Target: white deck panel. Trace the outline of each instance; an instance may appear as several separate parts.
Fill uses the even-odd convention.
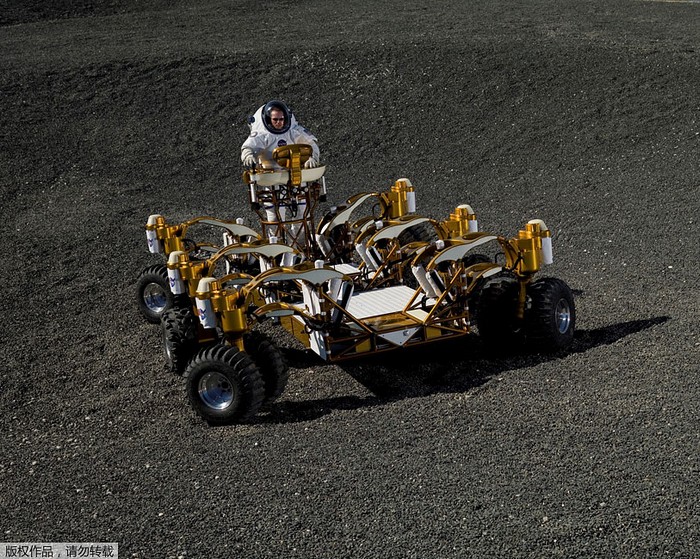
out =
[[[344,274],[349,275],[359,272],[359,268],[358,268],[352,264],[346,263],[341,263],[339,264],[331,265],[332,268],[339,272]]]
[[[347,307],[347,311],[356,318],[361,319],[402,311],[405,307],[415,292],[415,290],[405,286],[401,285],[364,292],[353,295]]]
[[[425,322],[425,320],[428,316],[428,312],[425,311],[421,309],[414,309],[407,312],[408,315],[422,322]]]

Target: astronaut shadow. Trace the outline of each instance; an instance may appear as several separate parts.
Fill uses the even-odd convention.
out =
[[[284,401],[273,404],[256,419],[256,423],[290,423],[314,420],[338,410],[351,410],[375,407],[410,398],[418,398],[440,393],[464,393],[479,387],[511,370],[534,366],[563,358],[573,353],[583,353],[597,347],[612,344],[623,338],[664,323],[671,319],[666,316],[622,322],[590,330],[577,330],[571,347],[565,352],[542,354],[529,354],[515,349],[503,348],[496,356],[480,342],[478,336],[467,336],[457,340],[410,348],[400,351],[381,353],[354,361],[342,362],[337,365],[373,395],[364,397],[353,396],[301,401]],[[313,367],[323,363],[313,354],[304,350],[286,349],[285,354],[292,367]]]

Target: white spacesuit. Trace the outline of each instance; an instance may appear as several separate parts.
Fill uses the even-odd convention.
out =
[[[270,101],[265,105],[261,106],[249,120],[250,134],[241,147],[241,160],[245,166],[260,165],[266,168],[276,168],[271,155],[273,150],[278,147],[291,144],[307,144],[311,146],[313,151],[312,157],[304,164],[306,168],[317,167],[319,160],[319,150],[316,137],[298,123],[294,115],[285,104],[279,101]],[[279,124],[272,121],[273,117],[282,114],[285,122]]]
[[[260,166],[264,169],[277,169],[281,168],[272,160],[272,153],[275,148],[291,144],[306,144],[312,146],[312,155],[304,164],[305,168],[318,167],[320,155],[316,137],[298,123],[291,110],[283,102],[273,100],[258,108],[254,115],[249,118],[250,134],[241,147],[241,162],[247,167]],[[303,216],[306,208],[306,199],[300,196],[288,205],[281,205],[276,208],[269,204],[264,205],[268,221],[272,222],[294,220]],[[299,234],[299,224],[289,225],[289,230],[297,239]]]

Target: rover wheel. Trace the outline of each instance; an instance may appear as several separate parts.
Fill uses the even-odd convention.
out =
[[[272,402],[282,394],[285,388],[289,378],[289,372],[287,364],[281,352],[272,342],[267,336],[257,331],[252,331],[244,335],[243,339],[245,350],[259,367],[263,381],[265,390],[265,402]]]
[[[212,425],[222,425],[247,421],[254,416],[261,406],[264,395],[264,384],[259,369],[248,355],[232,346],[217,345],[199,351],[192,360],[185,371],[186,389],[189,401],[195,412]]]
[[[521,342],[521,329],[517,316],[519,284],[515,278],[504,276],[491,278],[480,291],[476,301],[476,324],[481,338],[485,345],[491,348],[515,348]]]
[[[402,246],[412,242],[430,242],[438,240],[438,236],[432,224],[428,222],[422,222],[401,232],[398,237],[399,244]]]
[[[168,371],[181,376],[197,348],[197,319],[191,307],[180,308],[174,307],[164,311],[161,320],[163,343],[166,360],[166,367]]]
[[[528,288],[528,295],[530,302],[525,314],[525,324],[528,341],[537,351],[554,352],[567,348],[573,340],[576,317],[573,295],[568,285],[562,280],[555,278],[542,278],[532,283]]]
[[[150,322],[156,324],[160,322],[161,316],[166,309],[172,307],[175,297],[169,287],[169,282],[166,265],[161,264],[150,266],[143,270],[139,276],[136,283],[137,299],[137,304],[142,315]]]

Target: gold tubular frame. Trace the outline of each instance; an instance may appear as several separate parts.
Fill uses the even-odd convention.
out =
[[[163,216],[157,216],[155,225],[145,225],[146,231],[155,231],[157,239],[163,242],[163,251],[166,257],[172,252],[181,251],[190,253],[205,247],[212,249],[220,248],[210,243],[193,243],[188,247],[185,241],[185,237],[190,227],[199,224],[208,225],[221,228],[230,234],[234,243],[240,243],[244,239],[261,239],[260,234],[247,226],[231,221],[222,220],[209,216],[201,216],[178,224],[168,224]]]
[[[482,233],[472,233],[444,241],[444,247],[440,250],[425,242],[422,247],[413,247],[414,257],[410,264],[426,263],[426,270],[439,273],[445,285],[441,293],[427,305],[421,287],[417,288],[404,308],[396,312],[361,318],[354,316],[330,297],[321,285],[314,286],[323,310],[320,315],[312,316],[297,306],[276,303],[257,310],[260,315],[270,312],[285,310],[290,312],[281,318],[281,325],[308,347],[308,331],[321,328],[328,351],[327,359],[332,362],[355,358],[368,353],[384,352],[403,347],[409,347],[469,334],[472,330],[472,318],[469,307],[470,298],[488,277],[504,270],[513,274],[520,284],[518,317],[522,319],[526,296],[526,288],[541,265],[541,251],[536,242],[538,236],[545,237],[532,227],[527,227],[513,239]],[[467,250],[489,240],[499,243],[505,257],[505,267],[495,263],[477,263],[466,267],[461,259],[449,262],[449,269],[445,272],[439,272],[440,256],[450,248],[463,246]],[[383,336],[401,331],[412,332],[408,341],[400,345],[391,343]],[[327,319],[334,310],[342,314],[341,323],[333,328]],[[299,318],[303,320],[307,325],[305,330],[298,328]],[[527,254],[534,247],[535,255]]]
[[[243,172],[243,181],[251,187],[251,202],[261,224],[263,237],[276,237],[278,241],[294,248],[308,258],[315,258],[319,253],[313,233],[315,229],[315,212],[322,193],[321,182],[302,183],[303,174],[302,169],[304,164],[312,155],[313,151],[311,146],[304,144],[291,144],[275,148],[272,153],[272,158],[279,167],[288,171],[288,183],[271,186],[262,186],[253,179],[257,176],[272,176],[280,169],[258,169],[254,172],[248,171]],[[282,206],[293,213],[292,219],[281,215]],[[274,209],[275,219],[269,220],[267,213],[268,209]],[[300,217],[296,215],[297,207],[304,205],[304,210]]]
[[[320,183],[317,182],[302,186],[281,185],[273,188],[255,186],[258,203],[254,209],[259,219],[262,230],[262,236],[267,238],[276,237],[280,243],[286,244],[294,248],[308,258],[313,258],[319,253],[315,246],[314,233],[315,213],[318,205],[321,189]],[[283,221],[279,208],[286,207],[288,212],[303,205],[304,209],[300,216],[295,214],[290,220],[288,214]],[[269,221],[265,207],[275,210],[275,219]],[[293,232],[297,225],[297,233]]]
[[[303,182],[302,164],[312,155],[310,146],[292,145],[275,150],[273,157],[278,165],[289,172],[286,184],[276,185],[277,176],[269,176],[260,186],[253,177],[279,171],[265,169],[244,173],[262,228],[262,234],[239,224],[204,216],[178,224],[169,224],[160,216],[146,229],[154,231],[166,254],[177,250],[184,252],[170,268],[178,268],[190,296],[210,300],[225,340],[243,349],[242,338],[256,322],[272,316],[307,347],[311,347],[311,338],[323,340],[327,361],[337,361],[466,335],[473,331],[471,301],[489,276],[502,272],[509,274],[519,282],[517,317],[523,319],[526,302],[527,287],[544,263],[542,240],[552,235],[538,219],[528,222],[513,238],[474,232],[476,216],[469,205],[458,206],[443,222],[420,217],[410,214],[414,189],[408,180],[400,179],[385,192],[368,192],[357,194],[315,226],[315,214],[322,192],[322,185],[318,181]],[[346,276],[327,265],[317,269],[311,261],[289,267],[275,266],[276,258],[286,252],[302,254],[310,261],[321,256],[315,235],[327,237],[339,226],[343,228],[338,240],[342,247],[331,246],[334,255],[349,254],[360,243],[379,252],[378,268],[372,271],[363,261],[356,272]],[[357,294],[395,288],[403,307],[380,314],[355,316],[331,296],[328,285],[331,280],[351,282]],[[207,260],[191,260],[187,253],[193,250],[184,240],[187,229],[198,223],[223,227],[230,234],[234,244],[222,248],[206,245],[213,253]],[[243,273],[229,274],[211,281],[209,291],[197,292],[199,280],[210,275],[223,258],[247,258],[251,255],[257,258],[265,255],[274,267],[254,277]],[[466,264],[466,257],[477,246],[492,241],[498,243],[504,262]],[[438,287],[431,292],[419,286],[411,293],[400,289],[412,266],[421,266]],[[402,245],[398,239],[400,232],[421,223],[430,223],[439,241],[415,241]],[[303,212],[283,221],[279,209],[283,204],[291,210],[300,201],[305,202]],[[355,220],[350,215],[366,202],[375,202],[376,211]],[[303,302],[310,292],[314,297],[313,314]],[[269,220],[264,206],[275,208],[276,219]],[[277,236],[281,244],[270,244],[267,238]],[[204,340],[212,332],[200,334]],[[389,307],[378,304],[377,309]]]

